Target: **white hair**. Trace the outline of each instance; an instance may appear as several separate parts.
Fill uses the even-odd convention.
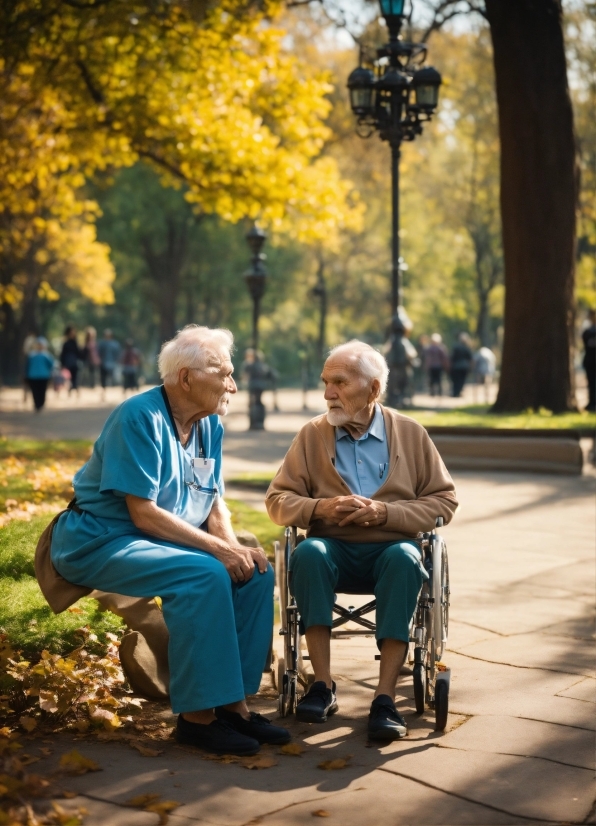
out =
[[[380,395],[385,392],[387,385],[389,373],[389,369],[386,361],[382,354],[377,350],[364,342],[355,339],[331,349],[327,360],[337,355],[345,355],[351,357],[355,363],[355,367],[363,376],[369,380],[377,379],[380,384]]]
[[[233,335],[228,329],[214,329],[193,324],[189,324],[177,332],[176,336],[163,344],[158,359],[158,366],[160,375],[164,384],[177,384],[179,372],[183,367],[206,369],[219,363],[222,357],[230,358],[233,347]]]

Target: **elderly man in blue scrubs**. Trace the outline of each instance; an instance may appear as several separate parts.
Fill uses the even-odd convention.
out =
[[[223,428],[219,417],[226,414],[230,395],[236,392],[231,359],[232,333],[189,325],[163,346],[158,361],[163,384],[124,402],[109,417],[89,459],[74,479],[75,500],[54,526],[50,555],[56,569],[68,582],[135,597],[161,596],[165,621],[169,631],[170,692],[173,711],[178,714],[177,741],[217,753],[255,754],[262,743],[282,744],[291,739],[288,732],[247,708],[245,697],[257,691],[271,641],[273,573],[263,551],[238,544],[225,503],[221,463]]]

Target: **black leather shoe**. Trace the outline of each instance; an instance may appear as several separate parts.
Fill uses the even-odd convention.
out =
[[[222,707],[216,707],[215,712],[218,719],[224,721],[234,728],[239,733],[256,740],[262,744],[283,745],[291,741],[291,734],[287,729],[274,725],[265,717],[255,712],[251,712],[249,721],[245,719],[240,715]]]
[[[176,739],[179,743],[196,747],[217,754],[230,754],[242,756],[255,755],[260,749],[260,745],[257,740],[241,733],[224,720],[216,720],[207,725],[199,724],[191,722],[179,715],[176,730]]]
[[[313,683],[308,692],[297,704],[296,713],[296,718],[298,722],[322,723],[326,722],[328,717],[337,712],[338,708],[336,697],[336,684],[332,681],[332,688],[328,689],[324,681],[318,681]]]
[[[372,701],[368,722],[368,734],[370,739],[379,740],[390,741],[407,736],[407,726],[405,721],[401,715],[396,710],[395,704],[388,695],[380,695]]]

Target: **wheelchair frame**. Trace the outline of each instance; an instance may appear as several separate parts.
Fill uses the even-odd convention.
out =
[[[447,548],[443,537],[435,530],[417,535],[417,540],[420,544],[423,564],[430,578],[423,583],[410,627],[408,662],[412,667],[416,713],[422,714],[427,706],[435,711],[435,729],[442,732],[447,725],[450,681],[450,670],[440,661],[447,643],[450,593]],[[279,696],[279,714],[284,717],[294,712],[298,699],[298,682],[307,687],[310,675],[305,672],[303,662],[306,658],[301,650],[300,618],[295,599],[290,593],[288,575],[291,554],[301,539],[295,527],[286,527],[283,550],[279,542],[275,542],[275,565],[280,607],[280,634],[284,641],[284,656],[278,659],[276,676]],[[332,634],[375,634],[376,624],[365,616],[376,609],[376,599],[358,608],[341,606],[336,601],[333,610],[337,615],[332,624]],[[363,628],[344,632],[334,630],[348,622],[355,622]],[[436,528],[443,526],[443,518],[436,519]],[[374,659],[381,659],[378,653]]]

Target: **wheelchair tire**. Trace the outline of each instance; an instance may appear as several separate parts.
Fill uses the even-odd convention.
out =
[[[448,715],[449,693],[449,685],[447,681],[443,680],[437,680],[435,688],[435,729],[443,732],[447,724]]]
[[[278,696],[278,709],[280,717],[285,717],[287,714],[287,689],[288,681],[286,677],[286,671],[285,660],[283,657],[278,659],[276,676]]]
[[[413,673],[414,695],[416,711],[418,714],[422,714],[425,710],[426,680],[426,669],[423,663],[418,663],[414,665]]]

